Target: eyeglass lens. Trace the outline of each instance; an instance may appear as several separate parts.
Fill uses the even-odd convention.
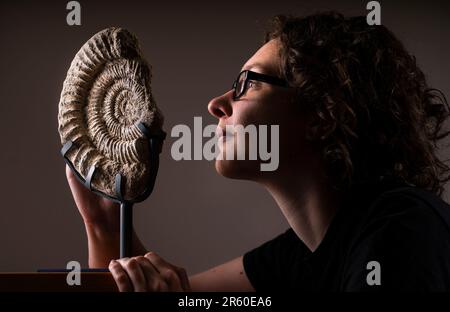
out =
[[[238,77],[235,89],[235,94],[234,94],[236,98],[241,96],[245,90],[245,82],[247,74],[247,72],[243,71]]]

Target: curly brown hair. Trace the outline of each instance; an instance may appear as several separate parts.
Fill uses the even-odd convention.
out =
[[[296,89],[296,101],[312,120],[307,138],[319,149],[327,168],[327,173],[336,188],[345,189],[356,182],[388,177],[429,190],[441,196],[446,182],[450,179],[449,168],[436,154],[438,147],[437,142],[448,135],[450,131],[443,131],[443,125],[449,114],[448,104],[442,92],[428,87],[425,76],[416,63],[416,59],[406,51],[402,43],[384,26],[368,25],[365,17],[346,17],[336,12],[327,12],[304,17],[276,16],[271,21],[271,27],[265,37],[265,42],[278,37],[281,42],[281,73],[291,86]]]

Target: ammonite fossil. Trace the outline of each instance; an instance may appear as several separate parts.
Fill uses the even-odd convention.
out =
[[[126,30],[119,28],[108,28],[96,34],[81,47],[72,62],[63,85],[59,105],[59,131],[62,144],[71,143],[65,154],[66,159],[70,160],[74,168],[84,179],[89,180],[89,184],[94,189],[113,197],[117,196],[115,179],[119,173],[122,179],[122,195],[124,199],[133,199],[145,190],[152,164],[149,158],[149,146],[143,129],[151,133],[162,132],[163,117],[156,105],[151,92],[151,67],[143,58],[136,37]]]

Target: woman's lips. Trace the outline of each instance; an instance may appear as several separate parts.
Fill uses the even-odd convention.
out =
[[[216,132],[216,136],[220,139],[223,136],[225,135],[225,130],[219,126],[216,129],[215,134]]]
[[[219,126],[218,126],[215,132],[217,137],[220,139],[223,138],[223,140],[224,140],[233,136],[233,134],[225,129]]]

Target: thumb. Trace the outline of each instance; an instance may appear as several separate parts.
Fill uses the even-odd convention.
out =
[[[66,175],[68,183],[75,201],[77,205],[93,199],[94,194],[87,189],[78,179],[74,174],[69,166],[66,163]]]

